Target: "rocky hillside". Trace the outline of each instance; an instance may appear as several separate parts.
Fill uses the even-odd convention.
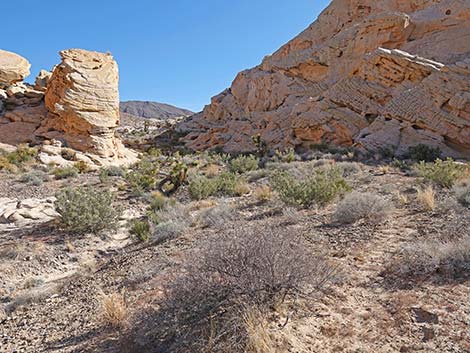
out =
[[[185,116],[190,116],[194,114],[193,112],[186,109],[180,108],[167,104],[155,102],[143,101],[126,101],[120,103],[120,112],[125,114],[148,119],[158,119],[163,120],[171,118],[175,118]]]
[[[197,150],[220,147],[227,151],[248,151],[255,149],[251,136],[258,135],[269,147],[281,149],[294,146],[306,147],[322,143],[361,147],[368,150],[390,149],[397,155],[403,154],[409,147],[420,143],[438,147],[448,156],[470,156],[470,3],[466,0],[378,0],[334,0],[311,26],[272,55],[266,57],[258,67],[239,73],[231,87],[212,99],[212,103],[178,129],[188,133],[185,139],[188,146]]]

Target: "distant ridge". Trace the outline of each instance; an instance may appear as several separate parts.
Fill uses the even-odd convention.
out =
[[[180,108],[167,104],[155,102],[145,101],[126,101],[120,103],[120,112],[137,117],[148,119],[167,119],[184,116],[189,116],[195,114],[191,111],[186,109]]]

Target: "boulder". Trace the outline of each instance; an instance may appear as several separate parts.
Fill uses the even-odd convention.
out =
[[[119,123],[118,66],[111,55],[78,49],[60,51],[62,62],[56,66],[48,82],[45,97],[45,105],[48,111],[47,117],[36,132],[38,136],[62,141],[65,146],[83,152],[95,155],[99,158],[107,161],[128,160],[135,159],[135,155],[124,147],[119,139],[115,137],[115,131]]]
[[[0,143],[14,146],[24,142],[44,145],[38,158],[45,163],[53,162],[59,165],[68,165],[77,161],[84,161],[94,168],[105,165],[127,165],[137,161],[137,154],[125,148],[122,143],[114,134],[119,122],[118,67],[111,55],[77,49],[61,51],[62,62],[54,68],[53,73],[43,70],[39,73],[34,86],[20,82],[14,83],[11,79],[0,92]],[[76,150],[77,160],[69,161],[62,158],[62,148],[71,148]],[[47,145],[52,140],[60,144],[54,151],[49,151]],[[3,69],[0,65],[0,78]]]
[[[17,54],[0,49],[0,85],[7,86],[19,82],[23,81],[30,73],[30,69],[31,65],[26,59],[22,57]]]
[[[397,155],[404,153],[409,146],[422,143],[438,146],[447,156],[470,157],[470,84],[468,68],[470,64],[470,8],[468,0],[334,0],[311,26],[272,55],[266,57],[259,66],[238,74],[231,87],[214,98],[201,114],[195,115],[178,125],[177,130],[186,133],[184,140],[189,148],[197,150],[219,147],[229,152],[246,152],[255,150],[252,136],[259,135],[272,150],[298,146],[307,147],[320,143],[362,147],[368,151],[391,146]]]

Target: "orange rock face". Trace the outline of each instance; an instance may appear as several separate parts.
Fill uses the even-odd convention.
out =
[[[251,136],[259,134],[272,149],[323,143],[343,145],[359,145],[368,149],[391,148],[398,154],[405,152],[408,147],[421,143],[440,147],[446,155],[470,157],[470,2],[466,0],[334,0],[311,26],[272,55],[265,58],[259,66],[239,74],[230,88],[214,98],[202,113],[194,116],[178,128],[187,133],[185,140],[191,149],[205,149],[219,146],[228,151],[249,151],[254,149]]]

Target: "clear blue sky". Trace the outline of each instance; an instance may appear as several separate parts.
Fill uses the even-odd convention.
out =
[[[121,100],[151,100],[169,103],[197,111],[210,102],[210,98],[230,85],[237,72],[259,64],[264,56],[271,53],[308,26],[328,4],[327,0],[134,0],[1,0],[2,36],[0,48],[15,52],[27,58],[32,63],[32,73],[28,81],[32,81],[40,68],[51,69],[59,60],[58,51],[69,48],[81,48],[112,53],[118,62],[120,69],[120,88]]]

